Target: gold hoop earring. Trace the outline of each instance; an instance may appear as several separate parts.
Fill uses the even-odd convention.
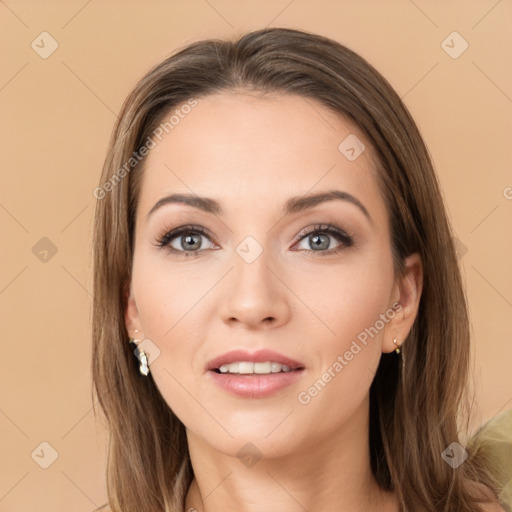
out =
[[[140,362],[139,369],[140,374],[144,376],[148,376],[149,372],[148,360],[146,355],[143,349],[138,346],[143,340],[141,340],[130,338],[128,342],[132,344],[136,347],[134,353],[136,357]],[[142,332],[139,330],[134,330],[134,334],[138,332]]]

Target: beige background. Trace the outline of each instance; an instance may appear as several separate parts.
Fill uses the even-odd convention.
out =
[[[512,143],[511,1],[438,1],[414,0],[366,2],[298,0],[244,1],[213,0],[124,2],[102,1],[33,2],[0,0],[2,64],[0,82],[2,185],[0,193],[1,248],[0,303],[2,312],[1,395],[0,407],[1,449],[0,511],[91,511],[106,501],[104,478],[105,427],[93,418],[90,395],[90,317],[91,295],[90,244],[94,199],[91,191],[96,187],[113,123],[124,98],[142,73],[177,47],[205,37],[223,37],[266,26],[286,26],[318,32],[342,42],[364,56],[388,78],[412,112],[433,155],[461,251],[461,263],[470,304],[476,359],[477,416],[474,427],[512,405],[511,338],[512,276],[510,270],[512,247],[512,177],[510,170]],[[45,30],[58,42],[58,49],[44,60],[39,54],[52,48],[49,36],[38,36]],[[51,462],[51,449],[59,456],[46,470],[39,465]],[[468,49],[454,59],[466,40]],[[452,36],[442,43],[454,30],[462,36]]]

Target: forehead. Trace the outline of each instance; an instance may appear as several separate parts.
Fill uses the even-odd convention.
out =
[[[316,100],[288,94],[272,94],[268,95],[227,92],[196,99],[198,104],[179,117],[179,122],[174,124],[150,152],[145,162],[139,200],[141,212],[148,212],[156,201],[167,193],[189,193],[215,198],[226,205],[226,210],[255,212],[263,210],[266,204],[282,203],[289,197],[331,189],[343,190],[364,200],[377,216],[383,213],[384,206],[377,183],[374,160],[371,149],[357,127],[346,118],[332,111]],[[176,111],[180,110],[179,106],[164,116],[163,123]],[[262,204],[261,198],[269,201]]]

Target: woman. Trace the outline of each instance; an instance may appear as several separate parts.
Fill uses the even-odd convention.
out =
[[[292,29],[264,29],[247,34],[235,41],[203,40],[183,48],[150,71],[127,98],[115,127],[99,187],[95,226],[93,348],[93,384],[110,429],[107,475],[110,508],[115,512],[248,510],[315,511],[499,511],[497,483],[480,457],[467,452],[459,443],[459,414],[464,412],[470,348],[467,309],[449,224],[428,152],[408,111],[387,81],[360,56],[328,38]]]

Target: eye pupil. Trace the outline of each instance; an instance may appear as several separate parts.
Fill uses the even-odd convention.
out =
[[[201,245],[201,235],[185,235],[181,237],[182,241],[182,246],[183,246],[189,249],[199,249]],[[195,243],[194,241],[195,238]]]
[[[321,249],[327,249],[329,246],[329,236],[324,234],[315,234],[310,237],[310,240],[313,240],[313,245],[312,246],[314,250]],[[322,239],[323,236],[323,241]]]

